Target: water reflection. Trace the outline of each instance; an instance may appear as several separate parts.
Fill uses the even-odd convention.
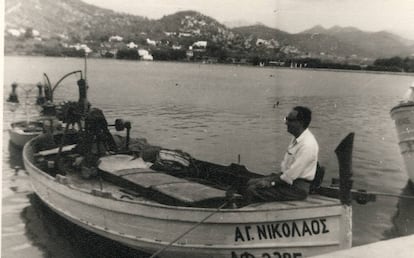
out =
[[[8,144],[8,155],[7,160],[9,164],[10,169],[14,170],[18,170],[22,168],[23,168],[22,149],[15,146],[9,139]]]
[[[127,247],[116,242],[102,237],[86,230],[64,219],[50,209],[34,194],[28,194],[30,205],[23,209],[21,215],[26,225],[26,233],[32,243],[45,251],[45,257],[102,257],[104,258],[117,257],[130,258],[128,257],[140,258],[149,257],[149,255],[139,252],[134,249]],[[43,245],[47,242],[47,246]]]

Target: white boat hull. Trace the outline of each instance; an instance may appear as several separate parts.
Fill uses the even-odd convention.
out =
[[[35,132],[25,132],[20,128],[19,128],[14,127],[9,129],[10,141],[16,146],[20,148],[24,148],[22,147],[29,141],[42,133],[41,131]]]
[[[391,110],[391,116],[395,123],[397,131],[399,142],[399,146],[404,162],[407,174],[412,183],[414,180],[414,103],[410,104],[402,104],[395,107]]]
[[[55,120],[55,118],[45,117],[40,117],[38,118],[31,118],[35,120],[29,121],[20,121],[12,123],[9,129],[10,140],[16,147],[22,148],[27,142],[43,133],[44,127],[49,127],[52,122],[54,132],[55,130],[61,130],[62,126],[61,122]]]
[[[219,257],[306,257],[352,247],[351,207],[341,205],[337,200],[316,195],[307,201],[285,202],[278,202],[252,205],[237,209],[224,209],[219,211],[209,208],[177,207],[159,204],[149,200],[125,198],[116,186],[107,184],[103,186],[104,191],[99,191],[99,180],[94,187],[87,188],[67,177],[61,176],[53,177],[41,170],[33,164],[31,144],[26,144],[23,153],[24,164],[30,176],[34,191],[52,210],[81,227],[144,252],[153,253],[167,245],[178,236],[215,211],[215,214],[161,253],[158,257]]]

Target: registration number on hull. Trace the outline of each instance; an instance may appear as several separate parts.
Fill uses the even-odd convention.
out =
[[[305,257],[299,252],[271,252],[273,253],[265,252],[263,253],[258,255],[254,255],[248,252],[244,252],[240,254],[239,255],[232,251],[231,258],[300,258]]]

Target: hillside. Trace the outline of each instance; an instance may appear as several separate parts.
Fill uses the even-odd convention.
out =
[[[6,0],[5,9],[5,28],[32,28],[40,32],[43,37],[51,37],[59,35],[67,35],[82,39],[90,37],[98,37],[118,32],[126,35],[135,31],[136,27],[141,27],[144,29],[152,23],[143,17],[118,13],[91,5],[85,3],[79,0]]]
[[[326,29],[321,26],[317,26],[303,32],[300,34],[325,35],[330,36],[350,46],[352,46],[359,51],[368,55],[378,57],[382,57],[386,52],[386,56],[408,56],[414,52],[414,42],[403,38],[391,33],[383,31],[377,32],[365,32],[353,27],[343,27],[335,26],[329,29]]]
[[[188,49],[196,41],[207,41],[209,53],[224,58],[235,56],[258,56],[269,59],[291,58],[309,56],[313,57],[346,58],[354,55],[361,60],[365,58],[372,59],[396,56],[407,57],[414,53],[414,42],[402,38],[390,33],[385,32],[369,33],[350,27],[345,28],[335,27],[328,29],[318,26],[297,34],[291,34],[274,28],[270,28],[260,24],[235,28],[229,28],[212,18],[191,10],[179,12],[175,14],[165,16],[157,20],[153,20],[138,16],[120,13],[90,5],[78,0],[5,0],[5,53],[41,54],[44,49],[57,48],[70,45],[87,43],[95,52],[104,48],[111,51],[116,48],[122,47],[129,42],[133,42],[148,50],[173,48]],[[124,45],[107,43],[111,36],[120,36]],[[155,43],[149,46],[147,38]],[[51,54],[58,54],[59,49]],[[20,32],[25,34],[17,36]]]
[[[247,37],[251,35],[252,35],[258,38],[269,40],[273,38],[273,39],[277,39],[282,41],[286,40],[289,41],[292,37],[292,35],[286,32],[276,29],[267,27],[263,25],[250,25],[252,26],[237,27],[232,30],[236,32],[246,36]]]
[[[217,29],[226,29],[226,27],[218,22],[212,18],[204,15],[198,12],[189,10],[187,11],[182,11],[175,14],[169,15],[163,17],[158,21],[163,25],[163,29],[167,31],[189,31],[195,29],[201,29],[204,31],[200,31],[200,33],[208,31],[210,29],[216,30]],[[188,19],[189,16],[192,19]]]
[[[294,46],[304,52],[311,53],[324,53],[336,56],[348,56],[355,55],[365,57],[374,58],[398,56],[408,56],[414,53],[414,41],[409,41],[388,32],[378,32],[374,33],[366,32],[350,27],[343,28],[336,26],[330,29],[325,29],[321,26],[317,26],[308,30],[295,34],[290,34],[276,29],[265,27],[261,25],[243,27],[233,29],[237,32],[245,36],[252,35],[265,39],[269,39],[273,38],[278,40],[281,44]]]

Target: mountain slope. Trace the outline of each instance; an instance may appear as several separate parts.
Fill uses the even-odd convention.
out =
[[[348,45],[353,46],[368,55],[373,56],[380,57],[384,55],[389,56],[394,56],[399,55],[404,56],[408,56],[414,52],[414,41],[410,41],[391,33],[383,31],[368,33],[370,32],[365,32],[353,27],[343,27],[335,26],[329,29],[326,29],[321,26],[316,26],[308,30],[302,32],[301,34],[324,35],[328,35],[333,37]]]
[[[408,56],[414,53],[414,42],[409,41],[388,32],[378,32],[374,33],[366,32],[360,30],[352,27],[344,27],[335,26],[330,29],[326,29],[319,25],[297,34],[290,34],[279,30],[257,25],[232,29],[245,36],[252,35],[258,38],[267,39],[276,39],[283,45],[291,45],[296,47],[303,52],[310,53],[322,53],[338,56],[349,56],[354,55],[371,58],[399,56]]]
[[[273,38],[274,39],[289,39],[292,35],[288,33],[277,29],[266,27],[268,26],[260,25],[251,25],[249,26],[248,26],[233,28],[233,32],[234,31],[243,35],[247,36],[252,35],[258,38],[269,40]]]
[[[124,42],[134,41],[140,44],[145,44],[147,38],[165,42],[165,45],[172,44],[182,44],[185,48],[198,40],[205,40],[215,44],[215,48],[220,48],[243,53],[261,49],[247,47],[256,45],[256,39],[272,40],[273,54],[277,51],[277,46],[297,49],[297,55],[310,54],[315,57],[321,54],[332,56],[343,57],[355,55],[361,58],[385,58],[395,56],[407,57],[414,53],[414,42],[406,40],[393,34],[386,32],[369,33],[350,27],[343,28],[336,26],[329,29],[318,26],[297,34],[292,34],[262,25],[245,26],[231,29],[212,18],[195,11],[184,11],[165,16],[157,20],[153,20],[138,16],[119,13],[87,4],[79,0],[5,0],[5,29],[24,29],[31,28],[39,32],[42,39],[65,39],[69,43],[94,42],[95,46],[99,46],[100,42],[106,42],[110,36],[118,35],[124,38]]]
[[[98,33],[103,30],[113,32],[111,33],[119,32],[119,28],[122,27],[128,32],[135,26],[149,21],[139,16],[135,16],[117,13],[112,11],[87,4],[79,0],[62,0],[58,1],[52,0],[7,0],[5,7],[5,26],[11,28],[31,28],[35,29],[45,36],[52,36],[60,34],[74,34],[78,35],[82,38],[94,33]]]
[[[254,25],[256,26],[249,26],[235,29],[233,30],[244,35],[245,36],[252,35],[258,38],[269,40],[273,38],[277,40],[282,45],[287,45],[294,46],[302,51],[301,52],[318,54],[323,53],[338,56],[349,56],[356,53],[361,55],[370,56],[369,52],[364,51],[357,46],[350,44],[330,35],[315,33],[306,33],[290,34],[277,29],[260,26]]]

